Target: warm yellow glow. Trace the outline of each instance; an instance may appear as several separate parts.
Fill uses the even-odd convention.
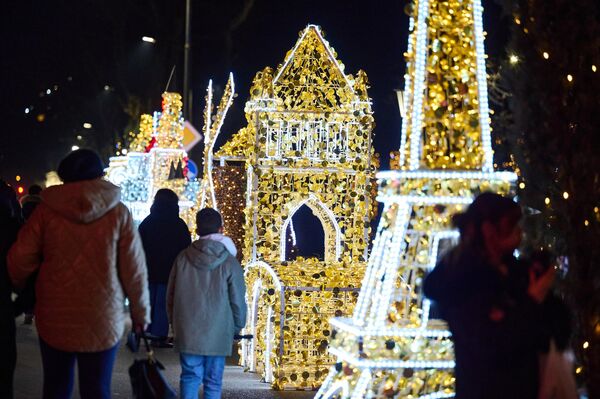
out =
[[[550,198],[546,197],[544,201],[546,205],[549,205],[550,203]]]
[[[418,167],[428,169],[464,170],[479,169],[486,161],[485,156],[479,105],[479,84],[476,71],[479,67],[472,34],[458,34],[467,31],[472,32],[474,28],[472,2],[449,1],[444,3],[430,2],[427,38],[430,50],[425,56],[425,70],[427,78],[427,93],[418,104],[414,102],[415,94],[422,82],[415,82],[417,38],[414,34],[409,37],[412,51],[405,53],[407,64],[407,75],[413,77],[404,93],[406,101],[406,144],[403,149],[401,169],[412,169]],[[421,129],[417,132],[412,131],[414,117],[422,120]],[[413,136],[420,135],[422,130],[426,132],[427,140],[412,140]],[[423,142],[418,152],[411,148],[418,142]],[[519,62],[518,55],[513,55],[512,63]]]
[[[580,374],[582,372],[583,368],[581,367],[577,367],[575,371],[576,374]]]
[[[161,148],[182,149],[183,133],[183,119],[181,114],[182,106],[183,106],[180,93],[176,93],[166,92],[162,94],[162,110],[158,124],[156,135],[157,141],[157,145]]]
[[[587,349],[589,346],[589,342],[587,341],[586,340],[583,344],[583,349]]]
[[[15,179],[18,183],[21,179],[21,176],[19,175],[18,174],[15,178]]]
[[[549,53],[545,51],[543,53],[543,58],[545,59],[549,59]]]
[[[524,182],[520,182],[519,184],[519,188],[521,189],[525,189],[526,186]]]
[[[151,141],[153,136],[153,119],[152,115],[148,114],[141,114],[140,116],[139,129],[138,133],[130,132],[130,140],[129,151],[140,152],[144,152]]]
[[[405,330],[424,331],[429,328],[446,330],[442,320],[425,320],[428,312],[423,304],[422,284],[428,265],[435,265],[433,254],[439,243],[435,233],[450,230],[451,218],[462,206],[443,201],[442,197],[461,195],[471,197],[484,190],[509,195],[514,187],[512,182],[472,178],[450,179],[443,175],[447,172],[492,170],[493,161],[486,154],[483,142],[490,139],[488,125],[488,110],[482,117],[484,87],[479,86],[485,76],[482,53],[474,48],[478,38],[472,32],[482,32],[474,19],[473,2],[450,1],[416,2],[409,16],[426,24],[416,23],[409,37],[409,50],[404,54],[407,64],[406,111],[400,152],[392,155],[392,164],[401,171],[395,179],[393,172],[381,178],[378,195],[387,206],[382,214],[358,305],[352,320],[336,319],[332,324],[350,323],[354,329],[339,328],[335,337],[330,342],[330,351],[351,355],[338,357],[341,367],[331,369],[326,383],[319,393],[335,392],[337,387],[348,386],[348,391],[325,397],[381,398],[453,397],[454,383],[454,370],[435,366],[402,366],[390,364],[400,359],[410,364],[414,359],[441,364],[454,359],[451,339],[420,336],[408,338],[402,334]],[[434,202],[438,197],[443,206],[405,199],[410,197],[425,198]],[[441,175],[425,173],[410,179],[400,175],[434,170]],[[370,334],[365,328],[379,330],[380,335]],[[424,72],[418,64],[423,61]],[[426,11],[428,17],[419,14]]]
[[[138,131],[129,133],[130,144],[128,148],[120,147],[115,153],[117,157],[112,157],[105,177],[110,181],[120,186],[122,190],[122,200],[129,207],[136,222],[141,222],[148,214],[156,191],[162,188],[170,189],[178,195],[180,202],[180,216],[186,223],[193,233],[195,224],[194,218],[197,207],[195,203],[199,187],[199,183],[195,180],[188,180],[185,176],[187,154],[183,148],[183,124],[181,96],[176,93],[164,92],[161,112],[156,112],[154,117],[148,114],[142,114]]]
[[[574,81],[573,80],[573,76],[570,74],[567,75],[567,80],[570,82]]]
[[[371,137],[374,121],[367,91],[368,83],[366,74],[360,70],[353,76],[345,74],[335,52],[323,38],[319,28],[310,24],[276,71],[268,67],[257,73],[250,89],[250,98],[245,107],[248,124],[215,154],[215,161],[226,163],[213,168],[217,201],[225,219],[226,228],[235,235],[232,224],[245,220],[241,249],[246,275],[249,320],[255,320],[254,325],[247,324],[245,332],[256,337],[253,345],[242,349],[242,364],[253,368],[276,388],[317,388],[337,359],[326,351],[332,332],[327,320],[334,315],[351,316],[366,263],[365,256],[368,244],[369,222],[376,207]],[[324,259],[289,256],[291,229],[289,220],[304,203],[321,222],[325,238]],[[273,273],[254,265],[256,261],[265,262]],[[232,190],[228,186],[243,182],[249,185]],[[236,159],[245,163],[242,171],[234,165]]]
[[[563,197],[564,199],[568,199],[569,197],[569,193],[565,191],[564,193],[563,191]]]
[[[517,55],[513,54],[509,56],[509,62],[514,65],[515,63],[516,65],[519,61],[519,57]]]
[[[517,25],[520,25],[521,23],[520,19],[519,18],[515,18],[514,20]]]
[[[595,72],[597,71],[597,69],[596,65],[592,65],[592,71]]]
[[[584,222],[584,224],[586,227],[589,226],[589,221],[586,219]]]

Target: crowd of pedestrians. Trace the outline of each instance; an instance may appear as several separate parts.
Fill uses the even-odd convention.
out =
[[[197,226],[200,239],[192,243],[187,226],[179,217],[177,194],[164,188],[156,193],[150,216],[137,229],[129,211],[120,199],[120,188],[103,179],[104,167],[98,155],[91,150],[81,149],[69,154],[59,165],[58,174],[64,184],[41,190],[33,187],[20,205],[13,188],[0,180],[0,345],[7,350],[0,358],[0,398],[13,398],[13,378],[16,361],[15,316],[33,306],[44,374],[43,399],[71,398],[77,366],[80,397],[98,399],[110,398],[111,378],[117,351],[129,317],[136,333],[149,335],[157,346],[169,346],[169,320],[173,326],[176,345],[180,352],[182,366],[181,391],[185,397],[197,397],[199,388],[203,383],[206,398],[220,397],[225,355],[230,355],[234,335],[244,326],[246,318],[245,287],[241,265],[233,255],[230,240],[222,234],[222,220],[217,211],[206,209],[198,213]],[[129,314],[124,311],[127,298]]]
[[[103,179],[104,167],[96,152],[83,149],[70,153],[58,166],[58,173],[64,184],[47,188],[33,187],[19,204],[13,188],[0,180],[0,343],[6,354],[0,357],[0,398],[12,398],[16,356],[15,315],[34,313],[44,373],[43,392],[44,399],[71,398],[76,366],[81,398],[109,399],[113,366],[128,317],[136,333],[148,335],[156,347],[176,347],[181,362],[180,395],[184,398],[197,398],[201,385],[206,399],[220,398],[225,358],[231,355],[234,336],[246,323],[245,282],[234,243],[223,232],[222,216],[212,208],[201,209],[196,216],[197,241],[192,242],[190,231],[179,215],[178,196],[170,189],[157,190],[149,215],[137,229],[129,211],[120,199],[120,188]],[[569,370],[553,368],[550,353],[564,354],[568,350],[571,327],[569,311],[563,301],[552,290],[555,272],[548,253],[533,253],[518,259],[513,255],[521,242],[521,209],[513,200],[486,192],[477,197],[465,212],[453,217],[460,234],[460,243],[445,255],[425,280],[424,291],[451,330],[455,349],[456,398],[465,399],[521,398],[526,399],[575,398],[575,387]],[[124,311],[127,297],[129,314]]]

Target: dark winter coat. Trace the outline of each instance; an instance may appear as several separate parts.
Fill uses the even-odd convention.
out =
[[[5,218],[0,216],[0,314],[2,319],[13,320],[15,313],[11,296],[12,292],[12,284],[8,275],[6,258],[9,250],[13,243],[15,242],[20,224],[18,220],[14,218]]]
[[[445,256],[425,280],[424,289],[425,295],[434,301],[442,316],[448,323],[453,336],[456,362],[456,399],[478,399],[511,398],[536,399],[538,387],[538,354],[544,341],[541,305],[536,304],[527,294],[528,278],[527,267],[512,257],[507,260],[508,276],[503,276],[476,251],[458,247]]]
[[[146,256],[148,271],[148,279],[150,283],[163,284],[167,284],[172,266],[178,254],[190,245],[191,241],[191,236],[188,228],[186,224],[179,216],[179,209],[177,204],[163,203],[153,203],[150,215],[143,220],[139,227],[139,231]]]
[[[17,218],[10,218],[0,214],[0,348],[2,348],[2,355],[0,355],[0,398],[13,398],[13,375],[16,364],[16,344],[15,312],[11,297],[12,291],[12,284],[8,275],[6,257],[9,249],[16,239],[17,234],[20,223]]]

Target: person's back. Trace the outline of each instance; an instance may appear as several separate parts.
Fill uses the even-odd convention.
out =
[[[13,398],[13,377],[16,364],[15,315],[14,305],[12,299],[12,285],[9,278],[6,266],[6,256],[9,249],[16,239],[17,233],[20,226],[19,210],[18,203],[14,190],[4,181],[0,180],[0,302],[0,346],[2,349],[2,356],[0,356],[0,398],[4,398],[9,399]]]
[[[19,233],[17,241],[10,250],[8,260],[10,277],[17,287],[22,287],[30,276],[38,270],[35,311],[44,371],[44,397],[69,397],[73,387],[74,364],[78,363],[81,398],[110,398],[110,380],[118,343],[124,332],[127,316],[124,312],[124,300],[128,296],[134,326],[139,329],[149,322],[147,279],[144,253],[130,213],[120,199],[120,189],[101,178],[103,174],[103,165],[97,154],[89,150],[76,150],[60,162],[58,173],[66,184],[49,188],[42,193],[42,202]]]
[[[13,280],[18,281],[40,264],[36,293],[37,299],[35,311],[39,333],[46,342],[55,347],[70,351],[98,351],[113,345],[120,339],[126,317],[122,310],[125,296],[119,281],[135,291],[129,293],[137,298],[132,304],[134,313],[141,322],[147,317],[145,309],[138,299],[148,300],[139,285],[142,280],[145,285],[145,268],[138,268],[138,263],[134,264],[123,262],[133,258],[143,265],[144,257],[138,238],[132,235],[132,220],[127,209],[119,200],[119,189],[105,180],[87,180],[48,188],[43,194],[43,201],[38,210],[23,228],[18,241],[11,251],[9,258]],[[29,251],[31,240],[38,246],[37,252]],[[128,256],[122,259],[122,264],[117,267],[117,259],[125,252]]]
[[[242,268],[238,262],[221,243],[210,240],[198,240],[178,256],[172,271],[168,292],[168,309],[172,308],[170,316],[175,334],[175,347],[181,352],[203,355],[230,356],[233,337],[245,324],[245,288]]]
[[[159,189],[155,196],[150,215],[143,220],[138,229],[141,237],[146,257],[148,272],[148,282],[159,284],[167,284],[172,265],[177,255],[191,244],[191,236],[187,225],[179,216],[178,196],[172,191],[167,189]]]
[[[153,338],[153,345],[161,347],[170,347],[168,340],[169,325],[166,313],[166,289],[171,269],[174,262],[179,253],[191,244],[191,236],[187,225],[179,216],[178,195],[170,189],[159,189],[155,195],[150,215],[144,219],[139,228],[148,267],[148,278],[152,313],[151,317],[152,321],[147,331]]]
[[[219,398],[225,357],[231,355],[234,334],[244,327],[246,320],[245,285],[242,267],[221,242],[199,238],[177,257],[170,276],[167,292],[167,310],[175,335],[175,347],[180,353],[182,369],[180,394],[182,398],[197,398],[199,386],[204,383],[204,398]],[[206,230],[200,225],[210,217],[202,219],[202,209],[197,215],[198,232],[201,237],[215,232],[219,228]]]

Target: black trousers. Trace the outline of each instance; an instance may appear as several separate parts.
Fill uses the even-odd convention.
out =
[[[16,329],[14,317],[12,313],[8,315],[1,315],[2,319],[0,321],[0,346],[2,354],[0,357],[0,398],[13,399],[13,380],[16,363]]]

